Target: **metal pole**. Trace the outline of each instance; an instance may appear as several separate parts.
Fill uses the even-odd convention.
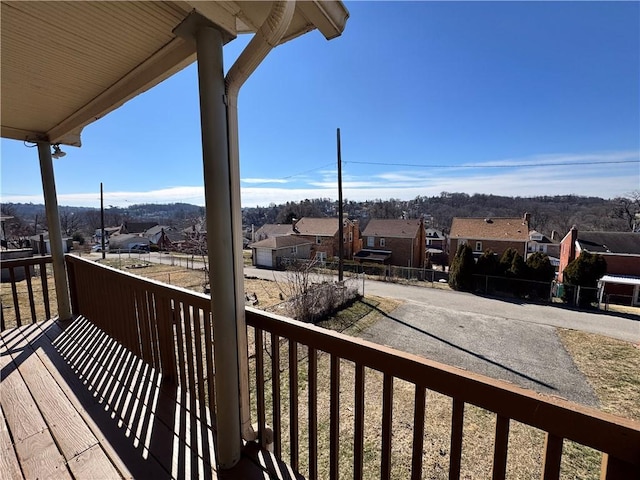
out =
[[[53,166],[51,152],[51,143],[40,140],[37,144],[45,203],[45,208],[48,225],[49,238],[52,260],[58,312],[58,317],[63,320],[67,320],[71,318],[71,313],[69,292],[64,259],[64,255],[57,199]]]
[[[337,157],[338,179],[338,205],[339,227],[338,235],[339,237],[339,243],[338,254],[339,258],[338,273],[338,278],[339,282],[343,282],[344,258],[344,228],[342,186],[342,173],[341,150],[340,130],[338,127],[337,132]]]
[[[104,214],[103,191],[103,184],[101,181],[100,186],[100,191],[101,213],[101,245],[102,259],[105,259],[106,256],[105,251],[105,229]]]
[[[228,153],[226,105],[221,32],[212,27],[201,27],[196,33],[204,174],[208,254],[212,310],[216,335],[214,354],[216,368],[216,415],[218,438],[218,461],[221,468],[231,468],[239,461],[242,447],[239,384],[239,365],[236,320],[236,296],[235,285],[232,207]]]

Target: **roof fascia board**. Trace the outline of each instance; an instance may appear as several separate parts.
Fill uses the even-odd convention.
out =
[[[341,35],[344,30],[349,15],[348,11],[342,2],[319,0],[311,1],[298,1],[297,5],[305,17],[324,35],[327,40],[330,40]]]
[[[41,132],[37,132],[15,128],[8,126],[2,125],[0,135],[2,138],[13,139],[23,141],[30,140],[34,140],[38,138],[46,139],[46,134]]]
[[[80,146],[80,132],[88,124],[104,116],[122,105],[132,98],[145,91],[187,66],[195,60],[195,45],[181,38],[175,38],[103,92],[83,107],[46,133],[48,140],[52,143],[58,143],[76,146]]]

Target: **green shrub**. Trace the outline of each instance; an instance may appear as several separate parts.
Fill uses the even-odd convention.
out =
[[[472,289],[474,269],[475,269],[475,262],[473,258],[473,253],[470,247],[465,244],[458,245],[458,247],[450,268],[449,275],[449,286],[455,290],[469,291]]]
[[[597,293],[596,289],[598,280],[606,273],[607,267],[605,257],[587,252],[582,252],[577,258],[567,265],[563,272],[563,281],[571,285],[576,286],[585,287],[586,289],[580,292],[580,297],[579,306],[584,307],[589,305],[597,300]],[[569,291],[565,287],[565,292]],[[563,300],[568,300],[563,297]]]

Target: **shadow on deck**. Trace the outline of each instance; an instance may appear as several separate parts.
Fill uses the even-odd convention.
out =
[[[241,462],[230,471],[216,471],[215,422],[208,410],[202,410],[184,389],[163,385],[161,374],[127,350],[85,319],[81,317],[71,322],[48,321],[3,331],[0,349],[2,419],[1,426],[2,467],[8,478],[183,478],[243,478],[301,478],[271,454],[254,444],[245,445]]]

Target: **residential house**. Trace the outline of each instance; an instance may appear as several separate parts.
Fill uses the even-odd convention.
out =
[[[253,240],[256,242],[269,238],[280,236],[293,234],[293,229],[291,224],[266,224],[255,231]]]
[[[427,249],[436,249],[445,252],[446,250],[446,237],[443,231],[432,228],[426,228],[425,233],[426,243]]]
[[[293,235],[311,240],[312,244],[310,255],[320,261],[337,257],[339,253],[339,245],[341,240],[344,245],[343,256],[344,259],[352,259],[355,254],[361,249],[361,244],[359,226],[358,222],[345,218],[343,222],[343,238],[339,240],[339,227],[338,218],[320,218],[304,217],[292,223]]]
[[[254,266],[270,268],[281,268],[286,266],[288,262],[300,259],[308,260],[311,255],[311,246],[314,244],[308,239],[291,235],[281,235],[264,239],[249,245],[252,250],[252,262]]]
[[[449,239],[449,251],[452,252],[451,259],[460,244],[468,244],[472,249],[475,256],[479,256],[485,251],[490,249],[500,257],[507,249],[512,248],[525,257],[528,251],[530,214],[525,213],[522,218],[514,217],[490,218],[469,218],[453,217]]]
[[[636,279],[640,280],[640,234],[631,232],[579,232],[575,225],[560,242],[560,262],[558,280],[562,282],[564,269],[583,252],[587,252],[604,256],[607,266],[607,277],[617,276],[632,280]],[[633,283],[617,282],[611,281],[606,284],[604,294],[622,297],[631,297],[634,304],[640,304],[639,292]]]
[[[380,262],[398,266],[420,268],[424,267],[426,245],[424,223],[422,218],[418,219],[371,219],[363,232],[364,246],[357,256],[360,261],[365,262],[369,261]]]
[[[559,265],[560,247],[560,243],[535,230],[531,230],[529,233],[529,241],[527,244],[527,257],[536,252],[540,252],[546,254],[549,258],[553,266],[557,268]]]
[[[144,232],[142,236],[148,239],[151,245],[157,246],[159,250],[173,250],[173,239],[183,240],[183,235],[174,228],[166,225],[155,225]],[[171,234],[177,234],[175,235],[170,235]]]
[[[105,243],[108,243],[109,239],[111,235],[115,235],[123,233],[123,225],[115,227],[105,227],[104,232],[105,230]],[[103,229],[99,228],[95,230],[94,235],[92,239],[94,244],[100,244],[102,237],[102,230]]]
[[[43,232],[43,233],[31,236],[29,239],[34,253],[43,254],[51,254],[51,248],[49,236],[49,232]],[[72,237],[62,237],[62,244],[63,252],[67,253],[72,250],[73,246],[73,241]],[[41,236],[44,243],[44,252],[41,243]]]

